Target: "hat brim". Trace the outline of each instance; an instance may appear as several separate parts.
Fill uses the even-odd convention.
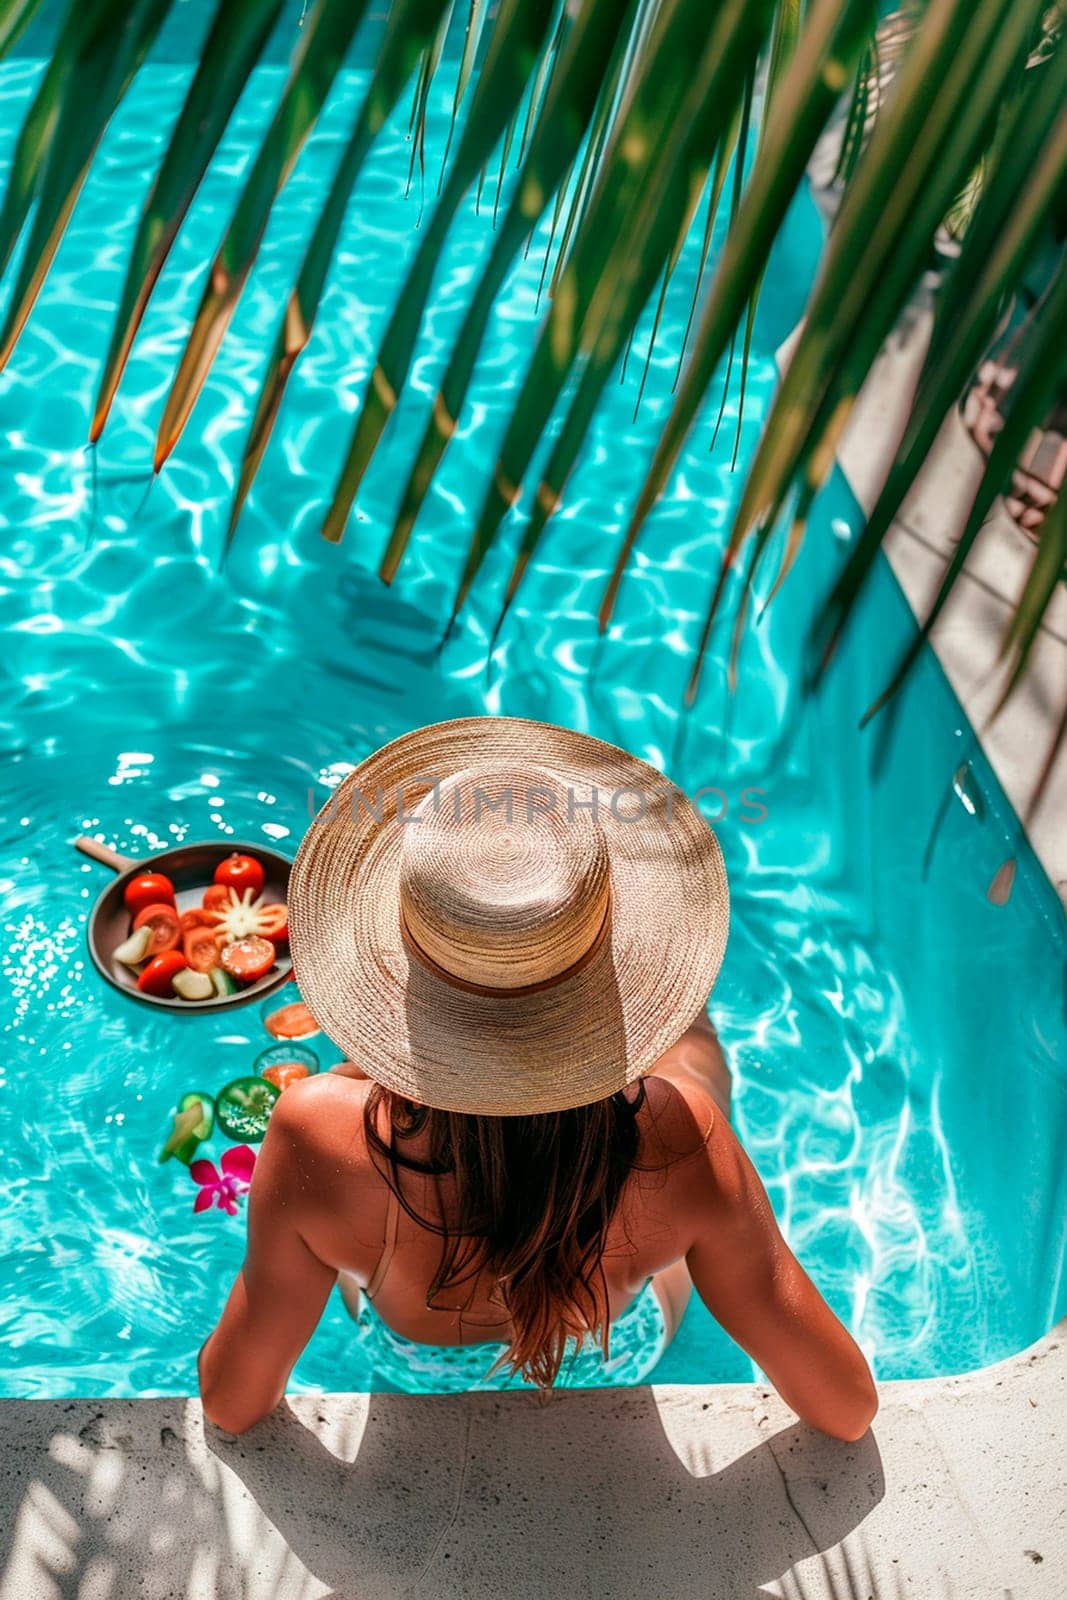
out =
[[[427,1105],[468,1114],[521,1115],[555,1111],[602,1100],[637,1079],[682,1035],[714,984],[725,952],[730,895],[718,840],[693,806],[657,770],[608,743],[549,724],[518,718],[469,717],[414,730],[375,752],[346,778],[309,828],[294,861],[289,887],[289,928],[295,971],[303,997],[325,1033],[368,1076],[401,1095]],[[577,789],[598,791],[597,817],[608,843],[611,883],[610,928],[590,960],[555,984],[531,991],[493,995],[458,987],[410,953],[401,931],[399,885],[402,838],[415,808],[434,786],[464,769],[496,761],[551,768]]]

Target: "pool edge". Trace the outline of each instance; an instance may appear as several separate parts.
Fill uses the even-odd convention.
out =
[[[544,1406],[526,1394],[300,1396],[239,1441],[205,1429],[193,1399],[4,1401],[1,1419],[8,1444],[4,1489],[5,1563],[0,1592],[28,1600],[55,1593],[55,1575],[101,1584],[106,1569],[114,1595],[267,1597],[357,1593],[365,1600],[412,1594],[471,1597],[510,1595],[742,1595],[793,1572],[789,1593],[820,1600],[855,1592],[880,1598],[920,1592],[926,1600],[1012,1594],[1018,1600],[1056,1600],[1067,1555],[1063,1438],[1067,1408],[1067,1320],[1017,1357],[960,1377],[886,1382],[874,1430],[856,1444],[839,1444],[800,1425],[766,1387],[736,1384],[567,1392]]]

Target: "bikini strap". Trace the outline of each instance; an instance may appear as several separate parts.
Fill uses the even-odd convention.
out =
[[[398,1235],[400,1203],[393,1187],[390,1183],[387,1187],[387,1206],[385,1223],[383,1248],[373,1273],[364,1290],[368,1297],[373,1300],[381,1286],[396,1249]]]

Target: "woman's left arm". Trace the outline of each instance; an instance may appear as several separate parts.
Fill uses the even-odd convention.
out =
[[[277,1102],[255,1170],[249,1197],[247,1250],[244,1264],[235,1281],[218,1325],[201,1350],[198,1365],[203,1410],[208,1419],[229,1433],[242,1433],[268,1414],[282,1399],[292,1368],[315,1329],[337,1276],[336,1270],[317,1258],[300,1231],[306,1196],[314,1192],[314,1159],[306,1148],[311,1142],[305,1123],[308,1110],[295,1084]]]

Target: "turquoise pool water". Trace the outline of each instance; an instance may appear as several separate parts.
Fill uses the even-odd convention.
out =
[[[239,1076],[268,1041],[256,1006],[218,1017],[161,1018],[106,989],[85,952],[86,912],[107,875],[69,848],[82,830],[132,853],[229,833],[294,849],[310,814],[350,767],[383,741],[418,723],[477,711],[544,716],[600,734],[667,768],[717,822],[733,885],[734,930],[713,1008],[737,1078],[736,1118],[794,1247],[886,1378],[962,1370],[1002,1357],[1041,1334],[1063,1310],[1065,1069],[1063,916],[932,657],[916,673],[892,737],[855,731],[907,619],[892,577],[880,570],[838,669],[818,699],[799,706],[790,687],[810,604],[852,535],[854,508],[840,483],[824,499],[808,548],[773,608],[746,636],[738,695],[728,696],[718,640],[693,714],[677,713],[738,481],[701,426],[640,550],[610,639],[598,643],[594,612],[672,375],[694,262],[684,258],[638,421],[632,421],[639,360],[608,397],[586,457],[488,670],[484,652],[508,555],[492,561],[460,629],[437,656],[458,556],[536,324],[537,249],[507,283],[459,435],[393,591],[372,577],[407,462],[491,224],[466,207],[433,295],[413,379],[339,551],[316,533],[377,335],[415,238],[403,122],[390,127],[356,193],[329,296],[229,562],[217,570],[228,493],[265,343],[364,74],[348,73],[279,206],[258,268],[186,437],[146,501],[147,471],[166,376],[248,154],[280,87],[281,67],[264,65],[246,97],[155,297],[96,463],[84,450],[91,398],[151,157],[177,110],[188,67],[165,59],[147,68],[108,136],[36,312],[0,385],[0,623],[5,631],[1,741],[6,777],[0,826],[2,1068],[0,1102],[1,1393],[25,1396],[188,1392],[196,1354],[241,1258],[243,1219],[191,1211],[195,1190],[184,1171],[154,1159],[178,1094]],[[773,352],[799,316],[820,238],[813,210],[799,204],[772,265],[758,323],[740,448],[749,456],[774,380]],[[297,1367],[298,1388],[357,1389],[376,1382],[338,1300]],[[696,1306],[657,1372],[665,1382],[747,1378],[752,1367]],[[40,62],[25,56],[0,69],[0,160],[5,166]],[[1006,908],[985,900],[992,874],[1013,853],[1020,869]],[[430,150],[442,148],[445,91],[434,102]],[[965,807],[951,791],[952,775],[969,762]]]

